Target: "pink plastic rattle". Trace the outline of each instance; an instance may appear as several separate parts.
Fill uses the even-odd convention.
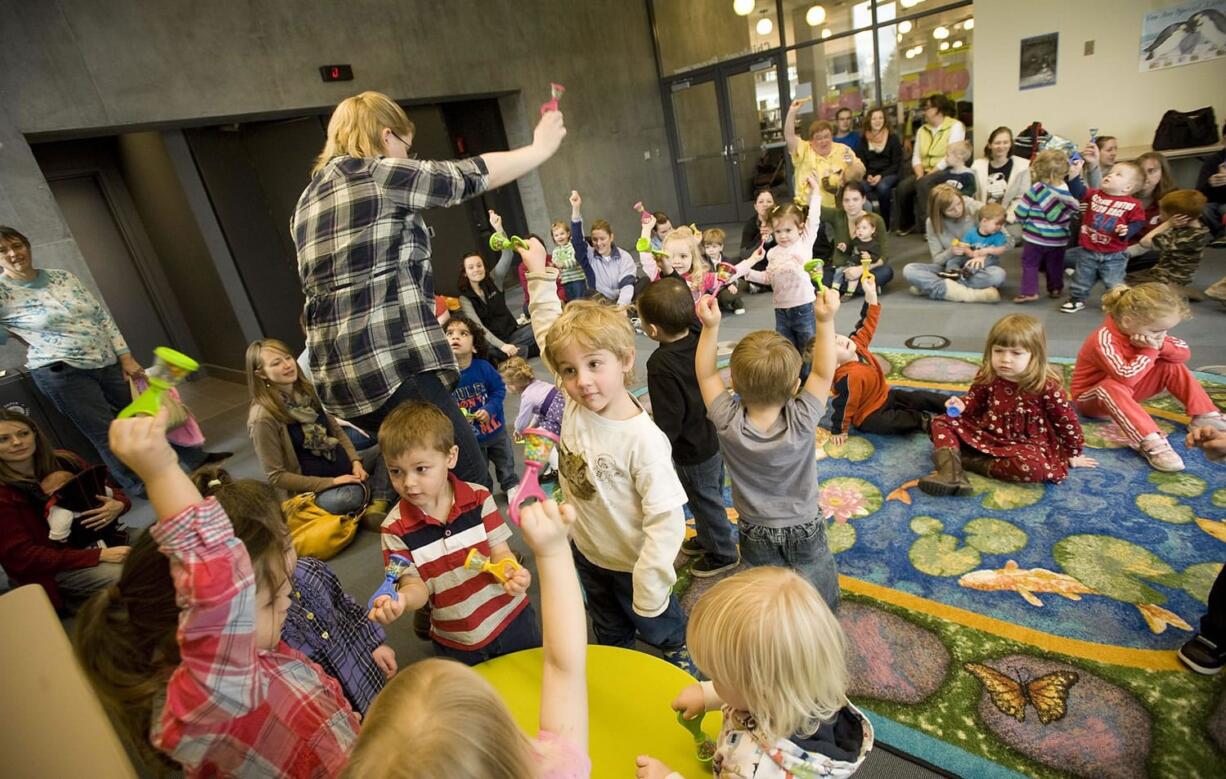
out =
[[[558,102],[565,92],[565,88],[563,85],[553,82],[550,83],[551,92],[551,100],[541,105],[540,111],[542,115],[549,111],[558,111]]]
[[[551,453],[560,438],[561,422],[565,401],[560,390],[555,387],[550,391],[542,405],[539,427],[526,428],[522,434],[525,442],[524,463],[524,472],[514,497],[508,504],[508,515],[514,524],[519,525],[519,509],[528,499],[535,499],[542,503],[550,498],[540,487],[539,475],[549,462]]]
[[[651,211],[647,210],[642,201],[639,201],[634,204],[634,208],[640,215],[641,223],[646,224],[650,222],[653,217]]]

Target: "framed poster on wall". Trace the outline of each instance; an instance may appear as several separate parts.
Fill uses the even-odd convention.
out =
[[[1019,74],[1019,89],[1023,90],[1055,85],[1057,76],[1058,42],[1058,32],[1022,39],[1020,43]]]
[[[1226,0],[1192,0],[1144,15],[1141,29],[1139,70],[1143,72],[1213,60],[1226,56]]]

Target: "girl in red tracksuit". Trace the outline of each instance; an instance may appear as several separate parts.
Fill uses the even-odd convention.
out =
[[[1151,282],[1132,287],[1120,286],[1106,293],[1101,303],[1108,315],[1100,328],[1090,334],[1079,352],[1071,383],[1071,393],[1078,410],[1087,417],[1111,417],[1127,437],[1132,447],[1145,456],[1152,468],[1162,471],[1183,471],[1183,461],[1139,403],[1166,390],[1181,402],[1190,416],[1189,430],[1204,427],[1226,431],[1226,421],[1184,363],[1191,357],[1187,343],[1167,333],[1190,313],[1185,300],[1166,284]]]

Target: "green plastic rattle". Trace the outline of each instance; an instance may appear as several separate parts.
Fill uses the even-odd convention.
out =
[[[669,256],[668,252],[651,248],[650,239],[646,237],[640,237],[636,242],[635,248],[639,252],[650,252],[656,258],[663,259],[667,259]]]
[[[138,415],[147,416],[155,416],[160,408],[162,396],[170,389],[178,385],[190,374],[199,369],[199,363],[190,357],[167,347],[157,347],[154,351],[156,362],[147,373],[149,386],[130,404],[118,414],[118,418],[123,419]]]
[[[525,250],[529,248],[526,240],[517,236],[511,236],[509,239],[504,233],[494,233],[489,240],[489,245],[492,251],[501,252],[509,248],[523,249]]]
[[[826,289],[822,280],[824,264],[824,260],[815,258],[806,263],[803,268],[809,275],[811,279],[817,286],[819,291],[824,293]]]
[[[685,718],[684,712],[680,711],[676,714],[678,722],[691,733],[694,740],[698,760],[705,763],[712,761],[716,750],[716,743],[701,730],[702,722],[705,716],[705,712],[691,719]]]

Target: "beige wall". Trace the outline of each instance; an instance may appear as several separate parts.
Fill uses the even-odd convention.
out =
[[[974,81],[976,143],[981,146],[991,129],[1002,124],[1016,130],[1037,119],[1054,132],[1084,144],[1091,126],[1119,138],[1121,146],[1148,146],[1163,112],[1169,109],[1186,111],[1213,105],[1219,125],[1226,120],[1226,58],[1147,73],[1139,72],[1140,31],[1144,13],[1178,4],[1159,0],[1029,0],[1020,14],[1018,5],[1000,0],[984,0],[975,4]],[[1022,38],[1059,31],[1058,80],[1053,86],[1022,91],[1018,89],[1019,43]],[[1093,39],[1095,54],[1084,56],[1084,43]]]

